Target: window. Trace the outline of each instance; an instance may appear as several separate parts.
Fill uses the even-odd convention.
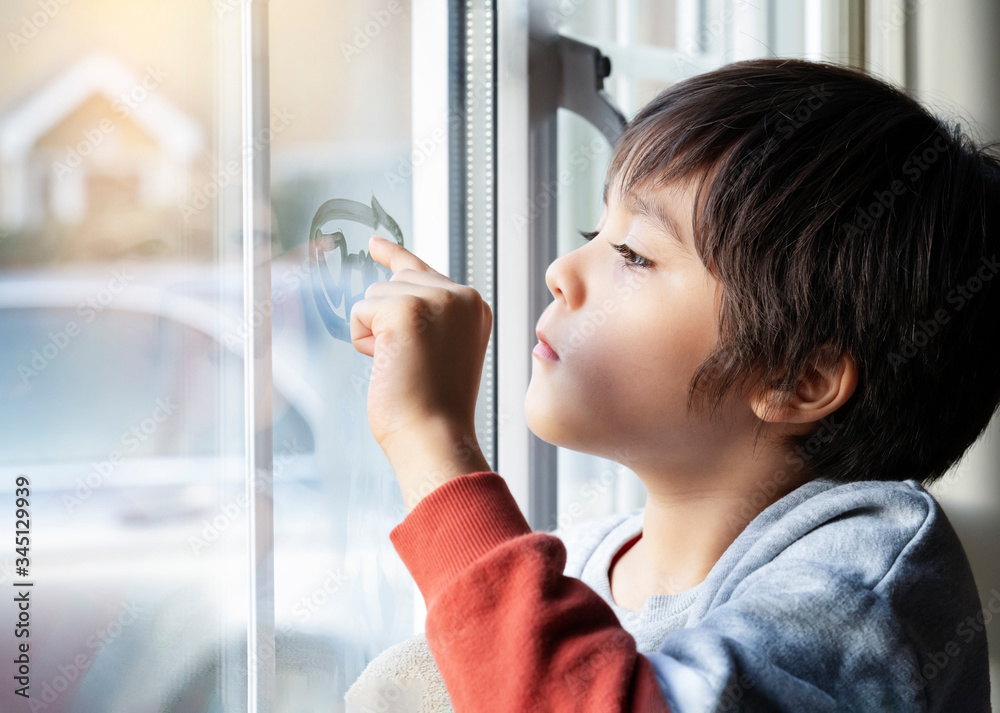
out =
[[[371,363],[344,338],[350,306],[381,273],[365,254],[372,233],[400,241],[441,272],[479,289],[495,309],[494,331],[484,368],[475,424],[485,456],[505,478],[534,529],[552,530],[590,517],[642,507],[645,495],[640,481],[622,466],[541,443],[526,428],[522,411],[537,318],[551,298],[542,279],[550,260],[580,244],[575,230],[592,228],[599,215],[604,174],[619,126],[666,85],[733,60],[770,54],[834,59],[872,67],[901,82],[910,63],[902,31],[911,3],[816,0],[564,0],[549,4],[478,0],[356,0],[352,2],[152,0],[108,5],[16,0],[3,20],[7,69],[0,81],[0,510],[13,513],[17,477],[30,480],[30,563],[23,574],[9,545],[0,548],[0,588],[31,580],[30,690],[32,697],[65,711],[340,711],[345,690],[379,652],[423,628],[423,602],[387,537],[405,513],[396,480],[368,428],[365,402]],[[560,104],[559,38],[589,45],[611,60],[601,130]],[[0,661],[0,711],[24,707],[11,684],[18,666],[5,648]],[[16,619],[14,602],[0,596],[0,626]]]
[[[26,2],[8,26],[19,65],[5,76],[0,131],[0,362],[3,368],[0,449],[0,504],[13,513],[16,477],[30,480],[31,540],[28,575],[17,572],[13,551],[0,552],[2,583],[33,580],[30,695],[58,697],[61,710],[329,710],[373,656],[423,625],[414,587],[387,537],[404,512],[395,479],[366,425],[367,359],[329,332],[316,295],[324,284],[310,263],[310,224],[322,204],[332,198],[383,211],[381,225],[363,224],[342,211],[319,227],[343,235],[348,255],[359,258],[371,233],[397,234],[414,248],[412,101],[410,66],[411,7],[405,3],[263,5],[224,0],[95,9],[54,3],[48,11]],[[372,276],[333,262],[328,276],[352,298]],[[448,232],[427,231],[426,244],[450,260]],[[23,704],[8,685],[0,693],[3,710]],[[14,656],[5,656],[0,671],[12,681]],[[0,618],[13,622],[10,597],[4,597]]]

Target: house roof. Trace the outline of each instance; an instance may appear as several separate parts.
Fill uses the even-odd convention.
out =
[[[102,51],[82,57],[65,71],[30,95],[27,99],[0,118],[0,159],[17,161],[25,159],[38,140],[95,94],[100,93],[113,103],[142,85],[142,79],[116,58]],[[153,88],[129,110],[128,117],[181,161],[190,162],[202,151],[205,142],[204,131],[197,121],[176,107]]]

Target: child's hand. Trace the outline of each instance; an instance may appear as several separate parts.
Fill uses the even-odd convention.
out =
[[[430,490],[451,477],[488,468],[475,440],[475,407],[485,353],[492,328],[492,311],[475,289],[455,283],[394,242],[373,238],[368,245],[373,258],[393,271],[390,281],[373,283],[350,311],[351,342],[359,352],[374,357],[368,396],[368,414],[371,431],[396,471],[409,509]]]

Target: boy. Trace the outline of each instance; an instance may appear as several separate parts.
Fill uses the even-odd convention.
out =
[[[409,514],[390,536],[427,602],[426,637],[456,711],[986,711],[990,701],[983,613],[964,551],[938,504],[922,489],[954,463],[985,428],[1000,398],[996,329],[1000,164],[905,95],[861,73],[835,66],[783,59],[741,62],[678,83],[641,110],[619,141],[608,172],[604,213],[588,244],[554,261],[545,278],[554,299],[540,318],[525,411],[530,430],[551,443],[619,460],[640,476],[649,494],[644,509],[551,534],[531,531],[503,483],[476,447],[473,409],[491,323],[491,311],[473,289],[455,284],[397,245],[375,239],[370,251],[395,274],[370,288],[351,313],[352,340],[359,351],[375,357],[368,402],[370,425],[399,479]],[[613,316],[586,339],[579,327],[598,308]]]

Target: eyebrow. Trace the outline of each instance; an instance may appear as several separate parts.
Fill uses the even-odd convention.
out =
[[[628,192],[623,202],[625,209],[636,215],[642,216],[663,232],[681,247],[687,249],[679,224],[674,219],[659,202],[647,198],[634,192]],[[607,199],[609,191],[609,184],[605,182],[603,194],[604,205],[607,205]]]

